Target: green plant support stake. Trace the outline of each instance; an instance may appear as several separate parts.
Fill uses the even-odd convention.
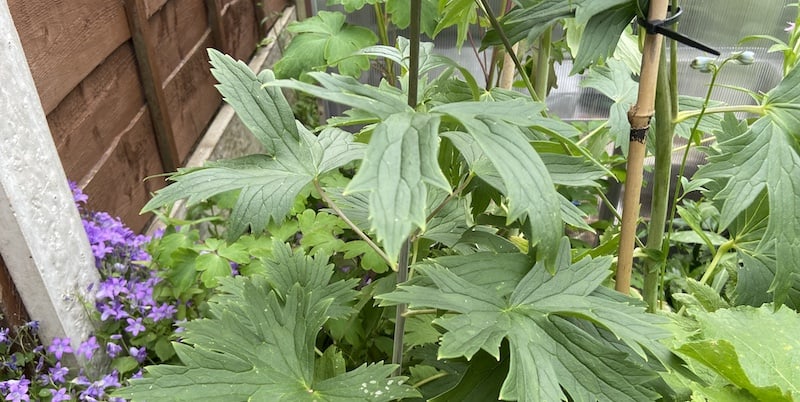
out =
[[[633,261],[633,254],[639,211],[640,198],[643,175],[643,162],[646,151],[645,142],[651,119],[654,113],[655,96],[659,63],[661,53],[662,39],[661,34],[646,34],[644,48],[642,55],[641,73],[637,101],[632,107],[628,114],[628,118],[631,124],[631,131],[627,167],[627,177],[623,202],[623,211],[615,289],[620,292],[626,294],[630,293],[630,284]],[[653,21],[666,19],[668,4],[668,0],[652,0],[649,5],[648,20]]]

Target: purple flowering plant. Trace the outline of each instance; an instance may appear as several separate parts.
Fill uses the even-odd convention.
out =
[[[67,338],[57,338],[44,345],[37,335],[38,325],[35,321],[11,328],[0,327],[0,399],[12,401],[122,400],[108,395],[130,378],[140,376],[143,364],[167,362],[175,355],[170,342],[174,337],[178,301],[173,298],[154,297],[154,290],[162,280],[157,271],[151,267],[151,258],[146,248],[153,238],[135,233],[118,219],[104,212],[89,211],[86,207],[87,197],[74,183],[70,184],[102,281],[95,285],[95,299],[89,303],[96,322],[95,333],[75,347]],[[92,375],[69,367],[68,358],[80,358],[103,366],[104,359],[99,355],[106,355],[109,359],[105,372]]]

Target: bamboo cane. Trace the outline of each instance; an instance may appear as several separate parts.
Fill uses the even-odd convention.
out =
[[[658,68],[662,44],[662,36],[658,34],[646,34],[642,58],[641,71],[637,102],[632,107],[628,113],[628,118],[631,125],[631,131],[627,167],[627,175],[623,205],[623,211],[615,289],[625,294],[630,293],[630,283],[633,261],[633,254],[639,211],[640,197],[643,175],[643,162],[646,151],[645,141],[651,118],[654,113],[654,107]],[[651,0],[648,13],[648,20],[653,21],[666,19],[668,4],[668,0]]]

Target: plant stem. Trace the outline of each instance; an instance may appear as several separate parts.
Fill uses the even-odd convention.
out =
[[[534,89],[538,98],[541,99],[546,99],[549,80],[551,47],[553,27],[549,26],[543,33],[539,40],[539,51],[538,51],[534,85]]]
[[[382,7],[380,2],[376,2],[373,6],[375,13],[378,33],[382,45],[387,46],[391,46],[388,36],[388,30],[386,22],[387,16]],[[388,59],[384,59],[386,64],[386,69],[387,79],[390,84],[394,86],[397,83],[394,75],[394,66],[392,61]]]
[[[416,108],[418,99],[420,31],[421,9],[422,0],[410,0],[410,13],[409,36],[410,47],[408,80],[408,97],[407,102],[410,107]],[[405,318],[404,314],[407,308],[407,304],[397,304],[393,338],[393,344],[392,363],[398,365],[393,374],[399,376],[402,372],[404,342]],[[397,285],[401,284],[408,280],[409,263],[410,239],[406,239],[400,250],[397,267]]]
[[[729,105],[727,106],[723,106],[706,108],[703,113],[707,114],[731,112],[743,112],[764,115],[766,111],[764,106],[760,105]],[[701,115],[701,110],[691,110],[689,111],[679,112],[673,120],[674,125],[686,120]]]
[[[391,260],[379,246],[373,242],[371,238],[364,233],[361,229],[350,220],[347,216],[335,203],[328,195],[326,191],[322,188],[318,180],[314,179],[313,182],[315,188],[319,193],[325,203],[364,241],[391,267],[395,267],[395,261]]]
[[[415,384],[413,384],[413,388],[418,388],[424,385],[441,378],[445,377],[450,374],[446,372],[441,372],[421,380]]]
[[[626,295],[630,293],[630,282],[633,263],[633,251],[639,214],[640,197],[643,174],[643,162],[646,151],[645,141],[646,136],[640,138],[640,134],[646,134],[652,117],[659,62],[661,54],[662,38],[659,34],[645,36],[645,44],[642,56],[642,63],[637,102],[631,109],[628,114],[631,125],[631,140],[629,146],[623,213],[615,289]],[[648,15],[648,20],[665,20],[667,11],[668,0],[650,0]]]
[[[671,116],[676,116],[679,111],[678,78],[677,71],[678,61],[677,50],[678,50],[677,41],[673,40],[670,40],[670,51],[669,66],[670,70],[669,79],[669,83],[671,106]],[[678,10],[680,5],[680,0],[672,0],[671,7],[672,10]],[[678,28],[678,21],[674,21],[672,28],[676,32]]]
[[[711,262],[707,268],[704,274],[701,278],[699,282],[705,285],[713,275],[722,257],[735,246],[735,240],[729,240],[724,243],[720,245]]]
[[[487,0],[475,0],[482,8],[486,14],[492,26],[492,28],[496,30],[505,48],[506,52],[508,52],[529,92],[532,99],[537,102],[543,101],[538,96],[530,80],[513,49],[513,47],[494,14],[493,10]]]
[[[670,243],[671,236],[673,232],[675,215],[677,211],[677,204],[682,191],[682,183],[680,179],[684,174],[689,152],[694,139],[694,134],[697,130],[700,122],[705,114],[720,70],[727,62],[725,59],[719,67],[713,67],[712,75],[703,104],[699,112],[699,114],[690,132],[690,137],[683,149],[683,153],[679,170],[677,177],[672,203],[672,207],[670,211],[669,223],[667,229],[664,247],[661,249],[668,247]],[[661,266],[666,266],[667,252],[662,252],[661,261]],[[713,249],[713,245],[711,245],[712,252],[717,253]]]
[[[655,107],[656,124],[655,131],[655,162],[650,222],[647,238],[647,248],[659,250],[662,248],[668,205],[672,163],[672,146],[673,136],[671,91],[668,74],[670,74],[666,61],[666,49],[662,48],[662,54],[659,65]],[[648,306],[648,312],[656,312],[659,297],[658,287],[661,271],[660,262],[648,258],[645,262],[645,271],[643,287],[643,297]]]

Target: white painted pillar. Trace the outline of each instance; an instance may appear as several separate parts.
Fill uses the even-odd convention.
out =
[[[0,0],[0,251],[30,317],[40,322],[40,334],[47,345],[55,337],[70,337],[74,349],[86,338],[92,328],[84,306],[87,286],[99,280],[92,252],[78,214],[59,158],[13,21],[6,0]]]

